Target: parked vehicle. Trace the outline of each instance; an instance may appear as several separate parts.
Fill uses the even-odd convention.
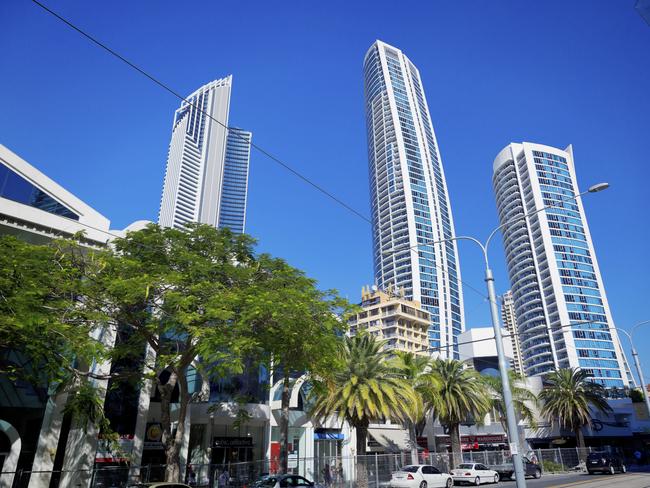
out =
[[[461,484],[473,484],[477,486],[483,483],[498,483],[500,478],[497,472],[480,463],[462,463],[455,469],[451,471],[454,482]]]
[[[435,466],[423,464],[421,465],[411,465],[405,466],[398,471],[392,473],[390,484],[390,488],[451,488],[454,483],[451,475],[440,471]]]
[[[526,457],[522,455],[522,462],[524,469],[525,476],[537,479],[541,478],[542,474],[542,469],[540,465],[532,462]],[[512,461],[498,465],[493,465],[489,467],[497,472],[501,479],[512,479],[514,475],[514,466]]]
[[[588,455],[586,462],[586,467],[589,474],[602,473],[615,474],[616,472],[625,473],[627,470],[623,460],[620,456],[613,454],[602,452],[596,452]]]
[[[282,488],[305,487],[313,488],[317,486],[315,483],[301,476],[288,474],[283,474],[279,475],[270,475],[264,476],[258,480],[253,485],[254,488]]]

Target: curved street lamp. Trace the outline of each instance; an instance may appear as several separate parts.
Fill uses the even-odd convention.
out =
[[[637,372],[639,378],[644,399],[646,407],[650,417],[650,400],[648,394],[639,359],[638,354],[633,341],[633,333],[639,326],[650,323],[650,320],[646,320],[635,324],[629,332],[623,329],[617,328],[616,331],[624,333],[627,337],[631,346],[631,350]]]
[[[496,227],[489,235],[484,244],[474,237],[466,236],[459,236],[452,238],[422,243],[414,246],[407,246],[392,249],[382,252],[383,255],[391,255],[403,250],[414,250],[422,246],[460,240],[468,240],[478,244],[483,254],[485,265],[485,280],[487,287],[491,318],[495,338],[501,382],[506,412],[506,416],[510,450],[514,466],[517,488],[526,488],[525,474],[519,447],[517,423],[507,369],[507,363],[504,351],[495,290],[493,273],[489,265],[488,252],[489,245],[493,237],[502,229],[518,221],[527,219],[556,205],[548,205],[541,208],[514,218]],[[597,193],[608,188],[609,184],[604,182],[590,186],[589,189],[576,195],[558,200],[557,203],[574,200],[588,193]]]

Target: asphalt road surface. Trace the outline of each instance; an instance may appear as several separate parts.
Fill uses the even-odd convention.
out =
[[[629,488],[650,488],[650,473],[628,473],[624,474],[604,475],[597,474],[593,475],[578,473],[574,474],[544,475],[540,480],[530,479],[525,480],[528,488],[608,488],[614,487]],[[507,488],[517,488],[514,481],[506,480],[508,481],[502,481],[497,484],[483,484],[482,487]]]

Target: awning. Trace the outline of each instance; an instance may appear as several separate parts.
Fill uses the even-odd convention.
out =
[[[403,429],[375,428],[368,428],[368,450],[371,452],[398,452],[410,450],[409,445],[409,438],[407,430]]]

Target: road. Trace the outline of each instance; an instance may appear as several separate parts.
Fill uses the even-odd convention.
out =
[[[574,474],[544,475],[540,480],[531,479],[527,479],[526,483],[529,488],[607,488],[615,487],[628,488],[650,488],[650,473],[631,473],[611,475],[589,475],[580,473]],[[487,488],[491,487],[500,488],[516,488],[515,482],[509,480],[500,482],[497,484],[490,484],[480,485]]]

